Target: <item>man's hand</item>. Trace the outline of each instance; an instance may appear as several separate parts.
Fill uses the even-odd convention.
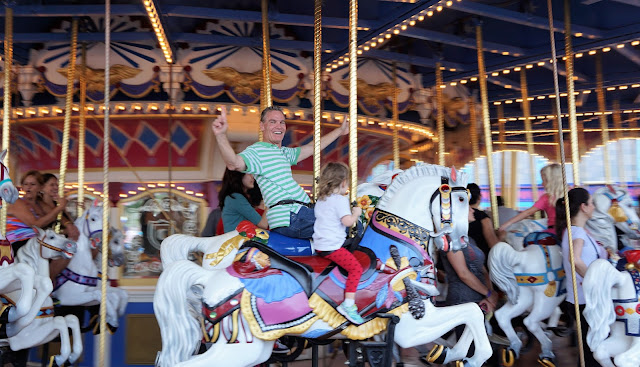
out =
[[[227,130],[228,130],[228,126],[226,114],[226,108],[224,105],[221,110],[221,114],[212,122],[212,130],[214,134],[214,135],[218,136],[219,135],[226,134]]]

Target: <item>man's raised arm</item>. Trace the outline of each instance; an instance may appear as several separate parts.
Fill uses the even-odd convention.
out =
[[[334,142],[337,138],[343,135],[347,135],[349,132],[349,123],[348,118],[345,118],[342,123],[341,126],[328,133],[321,137],[321,142],[320,146],[321,150],[325,149],[329,145]],[[307,144],[300,147],[301,149],[297,162],[300,162],[309,157],[313,154],[314,146],[313,140]]]
[[[228,125],[226,115],[226,107],[222,107],[221,115],[212,122],[212,130],[217,141],[218,146],[226,165],[229,170],[240,171],[246,170],[246,165],[243,159],[235,153],[228,139],[227,135]]]

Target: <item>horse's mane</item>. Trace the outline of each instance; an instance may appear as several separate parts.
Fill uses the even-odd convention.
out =
[[[387,189],[384,196],[383,194],[378,205],[383,206],[389,204],[389,202],[402,186],[411,181],[417,178],[431,176],[446,177],[450,179],[451,169],[443,166],[428,164],[418,164],[406,170],[398,175],[392,182]],[[467,177],[465,173],[459,170],[456,170],[457,174],[457,181],[449,183],[453,186],[462,186],[466,187],[467,181]]]
[[[37,242],[37,236],[28,240],[26,244],[19,250],[17,256],[18,262],[27,264],[37,271],[38,267],[38,263],[41,259],[40,254],[40,249],[38,241]]]

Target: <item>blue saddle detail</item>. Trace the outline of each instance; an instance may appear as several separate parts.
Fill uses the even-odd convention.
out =
[[[275,274],[253,279],[249,278],[241,278],[240,280],[244,285],[247,290],[255,296],[264,300],[269,303],[282,301],[296,294],[304,291],[297,280],[289,274],[283,271],[281,274]]]
[[[268,246],[277,252],[285,256],[309,256],[313,254],[310,239],[301,239],[288,237],[277,233],[273,231],[269,232]]]

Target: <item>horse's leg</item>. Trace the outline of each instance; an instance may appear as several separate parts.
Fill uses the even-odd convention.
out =
[[[492,352],[484,324],[484,315],[476,304],[470,303],[446,307],[436,307],[429,301],[424,301],[425,307],[425,317],[419,320],[414,319],[409,313],[403,314],[396,328],[395,341],[401,348],[408,348],[418,345],[429,343],[459,325],[467,323],[463,337],[463,344],[467,344],[467,348],[470,343],[467,336],[470,332],[475,346],[475,354],[467,361],[471,367],[479,367],[491,356]],[[447,353],[445,363],[454,360],[462,359],[466,356],[467,350],[462,350],[463,346],[455,345],[452,353]]]
[[[7,326],[7,335],[10,337],[17,335],[21,330],[32,324],[44,303],[49,297],[53,287],[51,280],[47,277],[36,275],[34,279],[34,286],[36,290],[36,296],[30,308],[29,313],[23,317],[19,319],[14,323],[9,323]]]
[[[510,342],[510,347],[515,353],[517,358],[519,358],[519,354],[522,347],[522,342],[515,331],[512,325],[512,320],[513,318],[522,314],[530,307],[532,300],[530,291],[526,291],[521,286],[517,304],[513,304],[508,302],[499,309],[495,311],[494,315],[500,327],[504,332]]]
[[[78,358],[82,355],[83,349],[82,335],[78,318],[74,315],[67,315],[63,317],[68,327],[71,331],[71,334],[73,338],[73,342],[71,354],[69,355],[68,360],[72,364],[76,362]]]
[[[627,350],[623,352],[618,354],[614,357],[614,361],[617,367],[636,367],[640,365],[640,338],[636,337],[630,337],[625,335],[617,339],[618,343],[622,339],[626,339],[626,343],[619,343],[627,346]]]
[[[60,316],[57,316],[53,318],[54,329],[55,328],[60,337],[60,354],[55,357],[55,361],[58,366],[62,366],[68,359],[71,353],[71,347],[68,328],[64,317]]]
[[[556,306],[558,307],[555,307],[550,317],[549,318],[547,325],[548,328],[557,328],[562,312],[559,306]],[[557,302],[558,304],[559,305],[564,299],[565,298],[561,298],[559,302]]]
[[[16,307],[11,308],[9,311],[9,322],[13,322],[27,315],[32,307],[33,301],[33,291],[35,279],[35,272],[31,267],[25,264],[17,263],[12,266],[12,273],[11,275],[20,280],[21,288],[21,292],[19,300],[16,303]]]
[[[261,363],[267,360],[272,352],[274,341],[266,341],[255,338],[249,343],[245,342],[241,343],[229,344],[221,338],[221,340],[215,344],[205,353],[195,356],[187,361],[179,363],[174,367],[209,367],[213,365],[223,365],[226,367],[250,367]]]
[[[631,364],[626,364],[633,359],[634,352],[629,348],[640,348],[639,344],[632,339],[640,339],[636,337],[629,337],[625,335],[625,327],[623,323],[619,322],[615,322],[611,325],[611,329],[609,337],[599,345],[594,353],[594,357],[601,365],[609,367],[614,366],[614,364],[619,367],[632,365],[636,367],[640,364],[639,363]],[[637,355],[640,350],[636,350],[635,353],[637,359]]]
[[[541,350],[540,359],[548,358],[552,359],[556,357],[552,350],[551,341],[541,326],[542,320],[546,319],[554,312],[558,305],[558,298],[553,298],[547,297],[538,287],[538,292],[533,292],[534,302],[533,307],[530,313],[523,321],[528,330],[537,338],[541,345]]]

